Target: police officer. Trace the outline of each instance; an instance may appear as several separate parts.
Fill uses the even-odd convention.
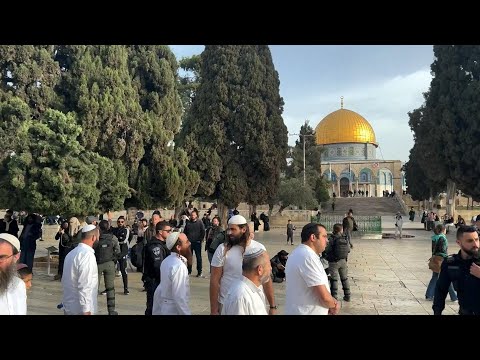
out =
[[[148,242],[145,250],[144,271],[143,278],[147,294],[147,299],[145,315],[152,315],[154,294],[157,287],[160,283],[160,266],[162,261],[170,254],[170,250],[166,246],[166,239],[173,229],[168,221],[162,221],[156,224],[156,235]]]
[[[442,264],[440,274],[436,286],[433,307],[434,315],[441,315],[445,305],[445,300],[450,283],[452,282],[457,293],[459,304],[459,315],[480,315],[480,278],[478,277],[478,266],[480,262],[478,258],[479,242],[479,236],[474,226],[460,226],[457,232],[456,241],[460,248],[459,253],[448,257]]]
[[[127,295],[129,294],[128,285],[128,278],[126,270],[127,265],[128,243],[132,240],[133,236],[132,232],[126,227],[125,220],[124,216],[119,216],[117,220],[117,227],[112,229],[112,233],[116,236],[120,245],[121,254],[118,263],[119,268],[121,272],[124,288],[124,294]]]
[[[102,273],[104,276],[105,289],[101,294],[107,294],[107,309],[109,315],[119,315],[115,310],[115,291],[114,287],[115,273],[115,260],[120,257],[121,252],[118,240],[110,231],[110,226],[108,220],[102,220],[99,225],[100,231],[99,241],[94,246],[95,255],[98,269],[98,278],[100,284]]]

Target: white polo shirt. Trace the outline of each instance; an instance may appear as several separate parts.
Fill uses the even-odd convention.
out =
[[[242,275],[243,279],[241,280],[235,280],[224,301],[221,315],[267,315],[265,297],[262,284],[258,287],[249,279]]]
[[[0,315],[26,315],[27,311],[27,300],[25,282],[16,276],[12,280],[12,281],[7,290],[4,294],[0,295]]]
[[[62,280],[64,312],[69,315],[81,315],[85,312],[90,312],[94,315],[97,311],[98,281],[98,269],[95,256],[94,251],[91,247],[83,243],[79,243],[77,247],[68,253],[65,259]]]
[[[216,267],[223,267],[223,273],[220,282],[219,303],[223,304],[228,291],[236,279],[242,279],[243,275],[242,273],[243,251],[243,247],[239,245],[234,246],[224,255],[225,244],[221,244],[217,248],[213,256],[211,266]],[[247,253],[256,249],[266,250],[265,246],[255,240],[251,240],[250,244],[246,247],[245,252]]]
[[[329,309],[322,306],[312,287],[319,285],[325,285],[330,292],[330,289],[327,275],[321,263],[319,256],[307,245],[301,244],[293,250],[289,256],[286,266],[286,294],[285,315],[327,315]]]

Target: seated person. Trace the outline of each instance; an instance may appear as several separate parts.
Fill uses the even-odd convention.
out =
[[[286,250],[282,250],[279,252],[271,259],[272,275],[273,282],[277,282],[280,283],[284,281],[285,279],[285,268],[288,257],[288,252],[284,251]]]

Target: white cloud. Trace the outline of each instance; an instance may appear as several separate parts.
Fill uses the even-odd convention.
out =
[[[328,114],[340,108],[340,97],[344,95],[344,107],[353,111],[357,112],[369,121],[374,130],[385,160],[398,160],[407,161],[410,149],[413,145],[413,137],[408,124],[408,112],[417,108],[424,102],[423,93],[429,89],[431,78],[430,69],[423,69],[413,73],[367,84],[339,89],[321,89],[319,93],[314,95],[292,98],[285,97],[285,106],[284,119],[289,131],[293,133],[298,132],[305,119],[310,119],[310,124],[314,127]],[[289,137],[290,144],[294,143],[296,137]],[[381,158],[380,150],[376,155]]]

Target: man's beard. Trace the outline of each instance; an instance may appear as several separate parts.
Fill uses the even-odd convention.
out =
[[[467,250],[462,246],[460,246],[463,251],[468,255],[472,257],[473,257],[477,258],[479,255],[479,249],[473,249]]]
[[[229,243],[230,243],[232,247],[236,245],[239,245],[244,239],[245,241],[245,233],[242,233],[237,237],[233,235],[229,235]]]
[[[187,260],[187,264],[188,266],[192,266],[192,261],[193,255],[191,249],[191,247],[186,248],[188,249],[183,249],[180,251],[180,255],[184,256]]]
[[[262,285],[266,283],[270,280],[271,275],[269,274],[264,274],[260,279],[260,281]]]
[[[14,277],[17,276],[16,264],[13,260],[10,265],[5,269],[0,270],[0,295],[3,295],[7,290],[10,285],[11,284]]]

